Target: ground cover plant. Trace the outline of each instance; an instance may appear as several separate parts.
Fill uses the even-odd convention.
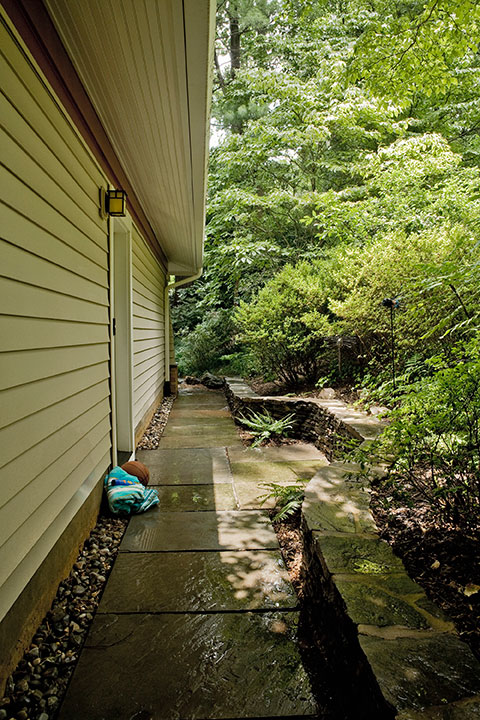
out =
[[[254,436],[252,447],[257,447],[272,439],[278,439],[288,436],[288,431],[293,428],[294,415],[290,414],[276,420],[271,414],[266,411],[262,413],[257,413],[251,410],[248,418],[240,413],[237,418],[241,424],[247,427]]]
[[[268,491],[259,496],[259,499],[263,505],[268,499],[275,499],[275,512],[272,517],[272,522],[279,522],[283,521],[299,512],[305,495],[305,486],[308,481],[306,480],[295,484],[286,486],[275,483],[261,483],[260,487]]]

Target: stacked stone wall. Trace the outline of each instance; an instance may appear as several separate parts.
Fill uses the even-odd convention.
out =
[[[328,460],[333,460],[341,456],[346,449],[378,436],[382,428],[381,422],[349,407],[341,401],[334,399],[324,400],[287,397],[278,397],[258,396],[244,383],[235,379],[227,378],[225,391],[234,419],[240,424],[239,417],[243,415],[248,417],[250,411],[270,413],[276,420],[293,413],[295,417],[294,424],[289,436],[311,442],[324,452]]]
[[[480,665],[467,645],[459,639],[452,624],[426,596],[422,588],[409,577],[401,561],[380,537],[369,507],[371,478],[361,477],[355,464],[336,461],[347,440],[358,444],[377,438],[385,426],[382,421],[359,412],[333,398],[322,400],[285,397],[260,397],[240,380],[227,378],[225,390],[234,417],[265,409],[276,419],[290,413],[295,413],[294,436],[313,443],[325,453],[331,464],[320,469],[307,485],[302,510],[302,525],[304,546],[303,585],[305,590],[304,621],[313,635],[320,657],[327,654],[329,661],[322,669],[327,676],[332,669],[345,685],[345,696],[339,695],[339,716],[344,720],[456,720],[480,720]]]

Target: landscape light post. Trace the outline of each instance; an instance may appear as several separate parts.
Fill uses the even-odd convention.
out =
[[[396,391],[396,383],[395,360],[395,346],[394,323],[394,310],[399,307],[399,300],[392,298],[385,298],[382,302],[383,306],[390,309],[390,316],[391,338],[391,356],[392,370],[393,388],[394,394]]]

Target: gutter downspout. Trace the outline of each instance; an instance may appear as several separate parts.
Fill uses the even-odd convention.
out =
[[[185,284],[192,282],[197,279],[202,275],[203,269],[202,267],[196,274],[172,283],[166,285],[164,298],[165,318],[164,338],[165,356],[165,382],[170,382],[170,314],[169,291]]]

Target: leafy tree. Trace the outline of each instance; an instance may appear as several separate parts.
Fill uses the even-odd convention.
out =
[[[441,96],[451,87],[458,84],[458,71],[469,66],[469,62],[477,55],[480,36],[480,9],[475,0],[428,0],[424,3],[417,0],[407,0],[401,3],[395,3],[388,0],[381,0],[374,3],[375,10],[355,46],[354,58],[350,67],[352,77],[365,79],[374,91],[391,99],[408,99],[418,92],[427,96]]]
[[[191,331],[213,311],[228,309],[258,307],[261,288],[290,264],[309,262],[322,277],[331,276],[336,282],[326,282],[328,299],[311,308],[282,304],[279,293],[274,302],[284,320],[289,312],[301,314],[303,331],[311,326],[303,320],[312,311],[325,332],[359,334],[366,343],[364,353],[375,360],[377,371],[385,362],[388,339],[388,316],[378,303],[382,295],[403,295],[404,309],[397,316],[401,364],[410,363],[409,356],[421,351],[422,358],[450,347],[460,332],[470,332],[477,322],[473,302],[475,280],[462,282],[473,256],[468,255],[478,233],[478,133],[480,129],[478,63],[475,41],[477,8],[467,28],[467,1],[439,0],[425,4],[410,0],[398,4],[385,0],[354,2],[347,0],[223,0],[219,4],[214,122],[217,129],[211,153],[204,275],[195,286],[177,293],[182,299],[173,312],[176,331]],[[431,67],[448,78],[436,84],[434,97],[429,91]],[[320,332],[315,320],[312,330],[318,353]],[[230,355],[244,351],[238,345],[221,351]],[[274,363],[263,363],[265,372],[275,373]],[[444,39],[434,47],[435,33]],[[296,369],[297,379],[306,369]],[[324,360],[329,354],[323,342]]]
[[[192,331],[180,336],[177,351],[177,359],[181,373],[200,373],[210,370],[216,370],[221,362],[221,356],[232,350],[232,342],[233,328],[231,316],[228,310],[218,310],[209,313],[203,319]]]

